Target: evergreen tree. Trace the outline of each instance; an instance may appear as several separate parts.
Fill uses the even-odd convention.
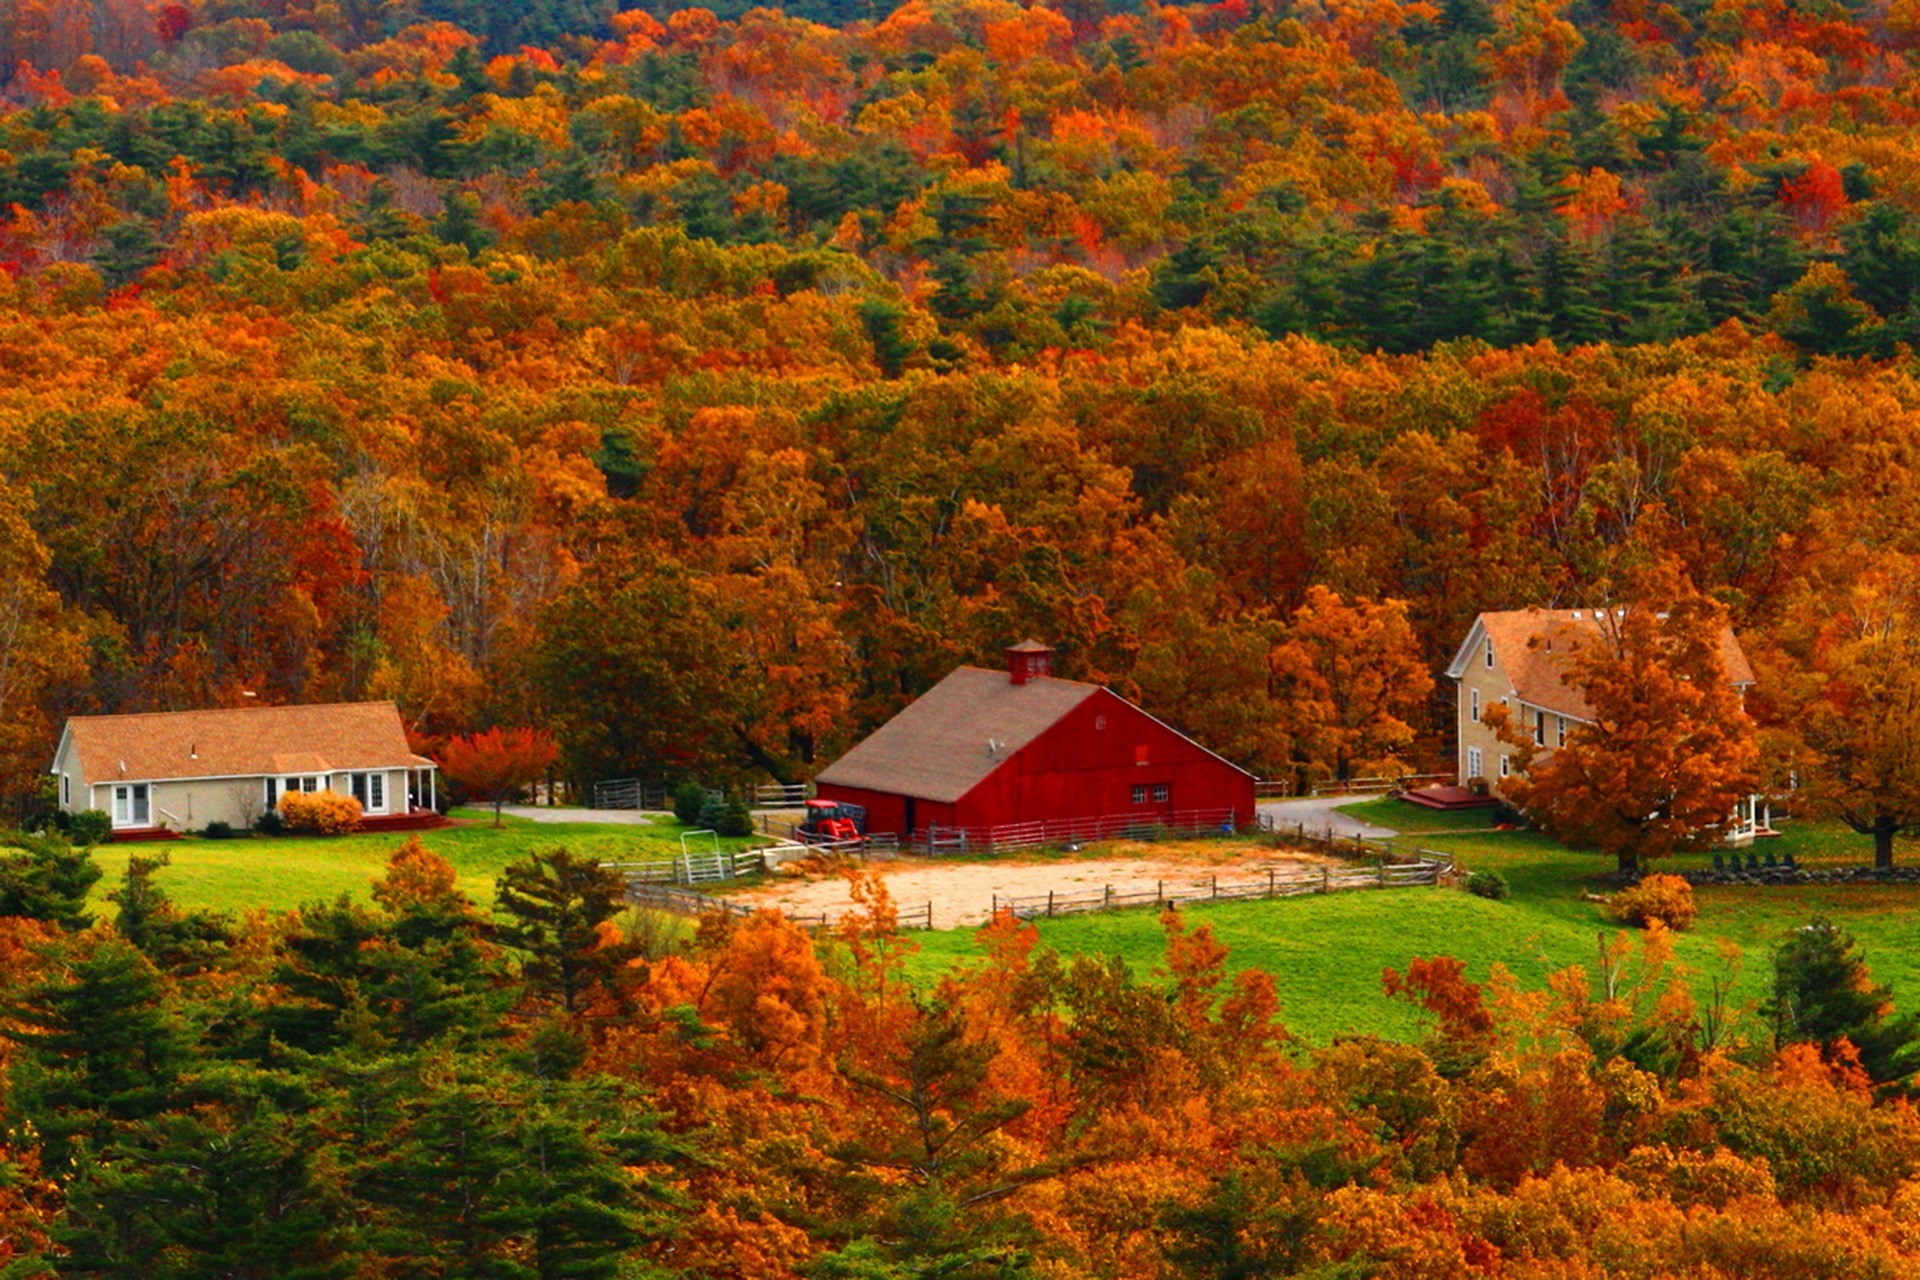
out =
[[[123,1124],[152,1118],[169,1104],[188,1053],[188,1040],[165,1004],[162,977],[134,946],[119,937],[88,934],[73,941],[56,958],[52,974],[3,1008],[8,1024],[0,1033],[23,1047],[22,1059],[14,1070],[9,1099],[11,1114],[34,1116],[50,1168],[72,1168],[81,1149],[101,1149]]]
[[[119,908],[115,921],[117,931],[163,970],[178,975],[211,969],[232,939],[229,920],[215,913],[200,911],[183,913],[155,880],[156,873],[170,864],[170,857],[164,851],[156,855],[130,855],[120,887],[107,896]]]
[[[1891,989],[1873,981],[1863,958],[1856,954],[1853,936],[1826,920],[1817,918],[1796,930],[1774,953],[1772,990],[1761,1009],[1773,1028],[1776,1046],[1806,1041],[1828,1046],[1844,1037],[1858,1050],[1861,1065],[1876,1083],[1902,1080],[1920,1068],[1920,1022],[1912,1014],[1894,1018]]]
[[[499,928],[502,941],[526,954],[522,974],[530,992],[556,999],[567,1013],[579,1013],[590,991],[608,981],[638,950],[629,942],[605,943],[600,928],[624,911],[625,884],[619,874],[559,848],[507,866],[498,880],[497,909],[509,919]]]
[[[86,929],[94,919],[87,907],[89,891],[102,874],[89,849],[74,847],[54,833],[13,833],[0,836],[0,847],[10,851],[0,855],[0,915],[54,922],[70,932]]]

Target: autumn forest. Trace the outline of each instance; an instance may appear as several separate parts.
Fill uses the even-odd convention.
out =
[[[1057,674],[1104,684],[1260,776],[1298,783],[1452,766],[1453,693],[1439,673],[1482,610],[1601,605],[1665,582],[1736,625],[1755,664],[1760,773],[1784,783],[1873,696],[1920,697],[1920,5],[1913,0],[1056,0],[800,0],[784,9],[563,0],[0,0],[0,805],[9,824],[45,810],[47,761],[68,715],[392,698],[421,748],[501,725],[551,729],[558,781],[802,782],[953,669],[1030,636],[1058,647]],[[765,915],[660,945],[622,935],[607,878],[561,854],[503,875],[500,913],[461,895],[446,862],[410,841],[367,901],[236,921],[173,904],[137,858],[109,900],[57,839],[24,835],[0,875],[0,1046],[10,1117],[0,1173],[0,1276],[621,1278],[1864,1277],[1920,1275],[1920,1120],[1902,1094],[1915,1037],[1841,945],[1811,960],[1844,1008],[1803,1044],[1703,1000],[1658,927],[1533,991],[1429,957],[1384,975],[1431,1029],[1421,1043],[1293,1041],[1265,979],[1173,915],[1159,969],[1057,954],[1005,919],[939,984],[912,975],[883,890],[830,940]]]

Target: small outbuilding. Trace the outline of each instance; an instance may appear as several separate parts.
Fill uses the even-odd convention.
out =
[[[891,832],[936,843],[944,837],[971,844],[1040,843],[1040,839],[1009,840],[1044,829],[1045,840],[1110,836],[1145,827],[1199,831],[1249,823],[1254,817],[1254,777],[1102,686],[1053,677],[1050,648],[1028,640],[1007,650],[1006,671],[960,667],[820,774],[816,781],[819,798],[865,806],[868,833]]]

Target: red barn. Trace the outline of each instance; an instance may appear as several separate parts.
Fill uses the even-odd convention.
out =
[[[1006,673],[962,666],[819,775],[818,796],[865,806],[869,832],[923,833],[935,828],[964,831],[981,843],[996,844],[995,830],[1018,824],[1046,824],[1049,838],[1091,838],[1147,822],[1202,830],[1250,822],[1254,815],[1254,777],[1102,687],[1050,676],[1051,649],[1030,641],[1009,649]]]

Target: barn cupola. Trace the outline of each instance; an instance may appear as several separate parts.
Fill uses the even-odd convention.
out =
[[[1049,675],[1053,649],[1034,640],[1028,639],[1006,649],[1010,682],[1015,685],[1023,685],[1035,678]]]

